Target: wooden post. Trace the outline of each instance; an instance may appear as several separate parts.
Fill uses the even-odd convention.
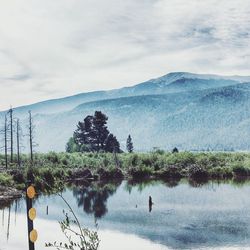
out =
[[[29,250],[35,250],[35,244],[34,244],[37,239],[37,231],[34,229],[33,224],[33,220],[35,219],[36,215],[36,211],[32,206],[32,200],[35,196],[35,190],[33,186],[31,185],[31,181],[28,181],[27,185],[26,194],[26,198],[27,216],[28,234],[28,238]]]

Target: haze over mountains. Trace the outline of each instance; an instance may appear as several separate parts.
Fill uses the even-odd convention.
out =
[[[28,109],[32,111],[36,128],[36,141],[39,145],[37,151],[43,152],[50,151],[64,151],[66,142],[72,134],[75,129],[77,122],[89,114],[93,114],[95,110],[101,110],[109,116],[108,126],[110,131],[116,135],[124,150],[127,136],[131,134],[134,144],[135,150],[142,151],[147,151],[155,147],[170,150],[175,146],[182,150],[250,150],[250,77],[233,76],[203,75],[181,72],[176,72],[133,86],[114,90],[85,93],[64,98],[46,101],[27,106],[20,107],[15,109],[15,117],[19,117],[23,124],[23,130],[25,130]],[[0,115],[2,120],[5,113],[1,111]]]

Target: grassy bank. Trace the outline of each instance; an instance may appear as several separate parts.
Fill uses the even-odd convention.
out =
[[[7,173],[0,173],[0,185],[15,186],[20,189],[24,188],[24,184],[28,177],[32,179],[38,189],[43,190],[64,185],[66,181],[71,181],[79,179],[100,180],[107,180],[119,178],[127,178],[132,180],[153,178],[160,179],[178,179],[183,178],[194,179],[226,179],[242,177],[250,177],[250,153],[193,153],[189,152],[171,153],[159,151],[148,153],[126,153],[118,154],[116,158],[113,154],[109,153],[56,153],[52,152],[44,154],[35,154],[31,170],[27,168],[31,165],[28,155],[22,155],[22,169],[14,164],[11,165]],[[4,156],[0,154],[0,165],[4,167]]]

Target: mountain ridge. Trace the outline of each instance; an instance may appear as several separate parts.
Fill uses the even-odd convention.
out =
[[[92,114],[97,110],[101,110],[109,116],[108,125],[111,132],[116,135],[124,150],[128,133],[132,136],[136,150],[144,151],[151,150],[154,146],[169,150],[176,146],[181,150],[201,150],[205,149],[216,150],[250,150],[250,141],[247,137],[250,133],[250,84],[247,77],[242,78],[238,81],[230,79],[219,79],[213,75],[215,79],[211,79],[211,75],[197,75],[201,78],[194,79],[194,74],[180,73],[171,73],[159,78],[141,83],[134,86],[106,92],[102,91],[94,92],[90,95],[86,93],[77,95],[77,100],[72,102],[71,97],[65,97],[70,103],[64,102],[65,98],[59,100],[59,109],[55,112],[44,113],[38,110],[52,109],[53,100],[40,104],[36,111],[32,111],[36,128],[36,140],[39,145],[37,150],[41,152],[52,151],[64,151],[66,142],[75,130],[77,122],[81,120],[87,115]],[[26,110],[15,108],[15,116],[20,118],[23,127],[27,125],[28,118]]]
[[[128,87],[124,87],[116,89],[110,90],[104,90],[81,93],[70,96],[60,98],[56,98],[39,102],[32,104],[16,107],[15,109],[23,113],[31,110],[35,113],[43,112],[48,113],[58,112],[63,104],[64,107],[61,111],[69,110],[76,106],[82,102],[94,101],[100,99],[111,99],[117,97],[121,97],[135,95],[139,95],[148,94],[148,92],[156,89],[150,89],[145,92],[141,92],[136,94],[134,91],[150,85],[154,88],[158,84],[164,83],[165,87],[172,83],[181,79],[188,79],[192,81],[195,79],[198,81],[203,80],[222,80],[230,81],[224,84],[226,85],[232,85],[237,83],[236,79],[238,79],[238,83],[250,82],[250,76],[224,76],[208,74],[197,74],[186,72],[172,72],[158,78],[154,78],[144,82]],[[7,111],[5,109],[4,111],[0,111],[0,113]],[[48,105],[51,108],[47,108]],[[45,111],[41,109],[47,109]]]

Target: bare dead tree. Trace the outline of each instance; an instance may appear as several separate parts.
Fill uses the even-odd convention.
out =
[[[17,147],[17,163],[19,167],[21,166],[20,155],[20,126],[19,119],[17,119],[16,126],[16,131]]]
[[[33,118],[30,110],[29,113],[29,136],[28,134],[29,138],[30,154],[31,163],[33,163],[33,159],[34,147],[38,145],[36,143],[35,145],[34,138],[34,134],[35,126],[33,122]]]
[[[10,117],[10,152],[11,150],[10,154],[11,152],[10,161],[12,164],[13,162],[13,108],[11,107],[8,112]]]
[[[4,150],[5,162],[5,167],[7,170],[8,166],[8,149],[9,139],[8,135],[9,137],[9,133],[8,118],[7,120],[8,114],[6,114],[4,118],[4,125],[2,129],[1,128],[0,133],[3,137],[3,146],[0,147],[1,150]]]
[[[7,135],[8,126],[7,121],[7,115],[5,115],[5,119],[4,132],[4,140],[5,156],[5,166],[7,170],[8,167],[8,146],[7,142],[8,144]]]

